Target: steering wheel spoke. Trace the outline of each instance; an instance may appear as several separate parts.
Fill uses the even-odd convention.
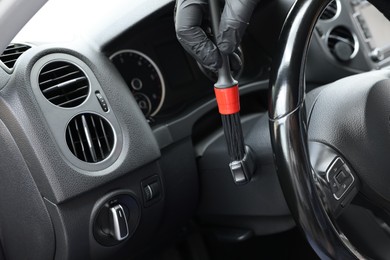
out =
[[[352,201],[359,192],[359,181],[357,176],[351,167],[347,164],[345,159],[327,145],[317,142],[309,142],[310,159],[312,166],[318,192],[321,194],[322,203],[326,207],[328,214],[330,213],[333,218],[337,218],[342,212]]]

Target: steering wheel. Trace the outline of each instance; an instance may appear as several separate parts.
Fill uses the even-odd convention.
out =
[[[291,211],[298,225],[313,248],[321,259],[390,259],[388,242],[389,237],[390,185],[389,163],[390,159],[390,70],[384,69],[347,77],[306,94],[304,76],[306,58],[311,36],[317,20],[330,0],[297,0],[290,11],[279,40],[279,55],[275,58],[270,83],[271,89],[269,111],[269,121],[274,157],[280,182]]]

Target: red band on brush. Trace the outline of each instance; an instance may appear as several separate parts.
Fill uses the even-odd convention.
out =
[[[239,92],[238,85],[228,88],[214,88],[220,114],[225,115],[229,115],[234,114],[239,112],[240,110]]]

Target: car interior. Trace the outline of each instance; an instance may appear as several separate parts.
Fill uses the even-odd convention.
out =
[[[249,259],[390,259],[390,241],[389,195],[387,167],[390,136],[390,70],[390,22],[375,6],[365,0],[262,0],[257,6],[237,52],[243,64],[234,74],[239,83],[241,120],[245,143],[253,150],[255,169],[248,183],[237,186],[230,170],[226,143],[213,88],[217,75],[194,60],[182,47],[176,37],[174,16],[175,0],[66,1],[49,0],[21,30],[3,29],[8,36],[1,40],[0,75],[0,259],[142,259],[182,260]],[[44,1],[31,8],[32,1],[24,7],[32,13],[23,17],[13,16],[23,25]],[[20,12],[22,0],[8,11]],[[205,29],[210,27],[206,18]]]

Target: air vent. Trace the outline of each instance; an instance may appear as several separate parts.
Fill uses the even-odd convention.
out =
[[[357,46],[356,41],[353,35],[349,29],[341,26],[340,26],[333,29],[328,36],[328,40],[327,44],[330,51],[339,61],[345,62],[351,60],[356,52]]]
[[[83,103],[87,97],[89,92],[89,82],[87,77],[83,71],[78,67],[68,62],[60,61],[56,61],[48,64],[43,67],[39,75],[39,86],[43,94],[47,99],[49,101],[55,105],[66,108],[70,108],[75,107]]]
[[[7,47],[4,51],[0,56],[0,60],[10,69],[12,69],[14,66],[18,58],[27,50],[31,48],[30,46],[22,44],[11,44],[7,46]]]
[[[321,15],[320,18],[320,20],[329,20],[336,16],[338,8],[338,5],[336,0],[333,0],[325,9]]]
[[[104,160],[110,155],[114,145],[114,133],[111,125],[103,118],[95,114],[86,113],[78,115],[71,120],[68,125],[66,131],[66,142],[71,152],[79,159],[85,162],[92,163],[96,163]]]

